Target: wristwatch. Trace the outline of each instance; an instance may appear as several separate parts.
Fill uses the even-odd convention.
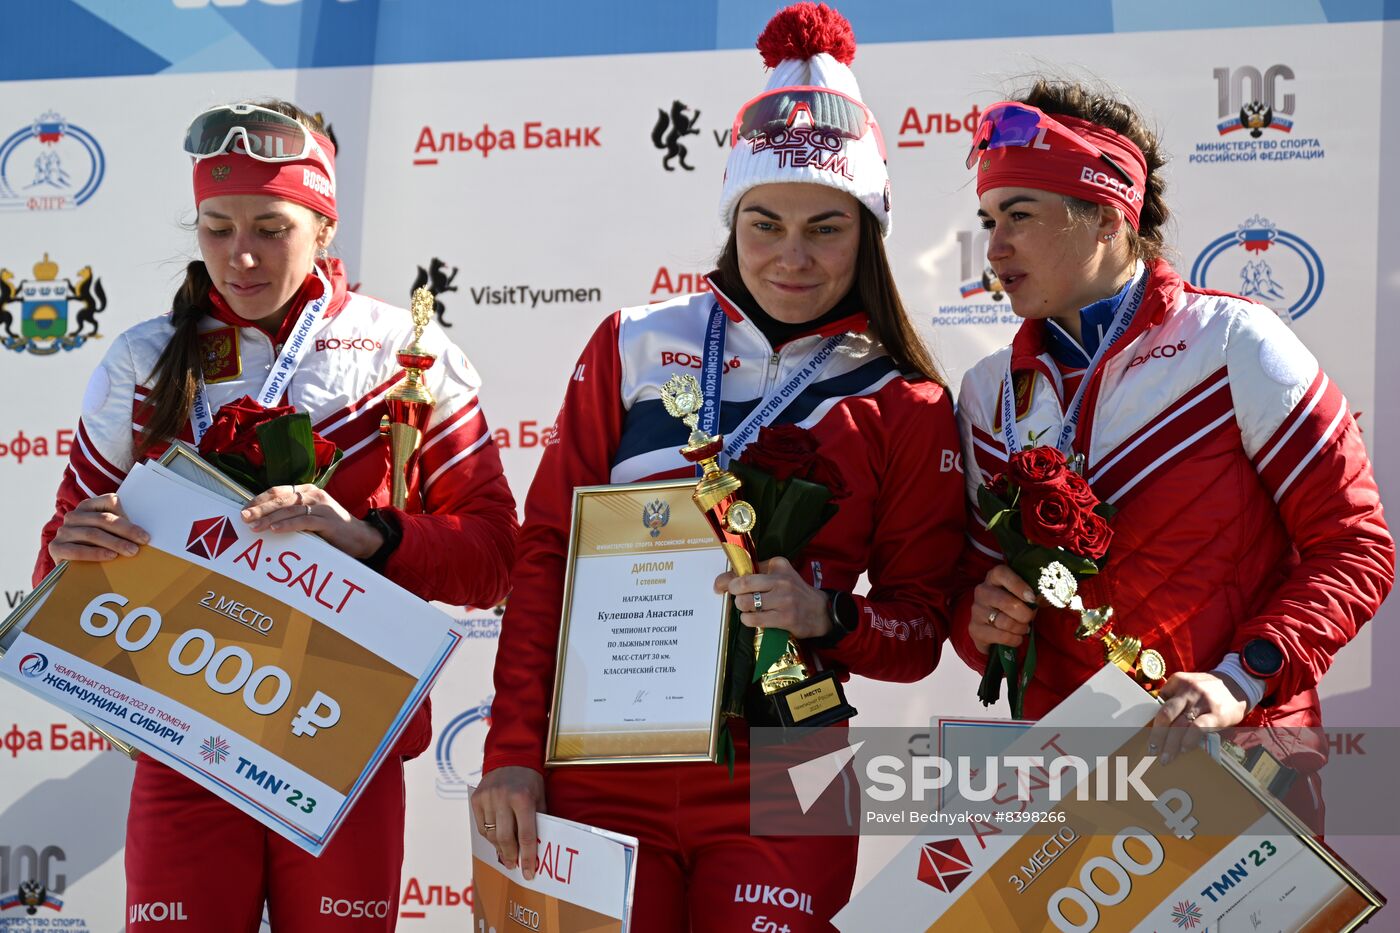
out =
[[[1263,638],[1256,638],[1246,643],[1240,651],[1241,663],[1247,673],[1261,680],[1268,680],[1278,675],[1282,669],[1285,659],[1282,651],[1274,642]]]
[[[859,613],[853,598],[849,592],[823,588],[822,592],[827,595],[828,614],[833,627],[827,634],[810,640],[811,645],[820,648],[831,648],[837,645],[859,625]]]
[[[361,561],[376,572],[382,572],[390,557],[402,541],[403,534],[397,518],[392,511],[373,508],[365,514],[364,521],[380,532],[384,540],[375,553]]]

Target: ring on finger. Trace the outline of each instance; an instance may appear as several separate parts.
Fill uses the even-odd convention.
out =
[[[1195,722],[1199,715],[1193,710],[1187,709],[1184,714],[1188,722]]]
[[[494,831],[496,827],[496,823],[487,822],[483,822],[483,831],[488,832]]]
[[[312,505],[308,503],[304,505],[305,511],[306,516],[310,516],[312,513]]]
[[[762,593],[756,592],[753,595],[753,611],[758,612],[763,611],[763,606]]]
[[[299,505],[303,504],[303,496],[301,491],[299,489],[295,490],[295,504]]]
[[[994,625],[996,619],[999,614],[999,610],[994,608],[989,612],[987,619],[987,623],[989,626]]]

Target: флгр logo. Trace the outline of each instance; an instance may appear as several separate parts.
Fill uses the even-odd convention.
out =
[[[1297,320],[1315,305],[1323,290],[1325,271],[1319,255],[1305,240],[1261,215],[1255,215],[1209,243],[1193,262],[1189,279],[1198,286],[1237,294],[1269,306],[1286,322]]]
[[[482,765],[482,751],[485,735],[491,724],[491,707],[494,695],[487,697],[478,705],[456,715],[439,734],[435,750],[435,756],[438,773],[436,784],[438,796],[449,799],[468,797],[469,785],[480,780]]]
[[[0,143],[0,211],[75,209],[87,201],[102,183],[105,173],[105,154],[96,139],[85,129],[69,122],[60,114],[50,111],[38,116],[28,125],[14,131]]]

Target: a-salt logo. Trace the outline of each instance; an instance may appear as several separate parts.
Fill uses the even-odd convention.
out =
[[[924,844],[920,851],[917,875],[918,880],[945,893],[953,891],[972,873],[972,862],[961,840],[955,837]]]
[[[77,208],[91,198],[105,177],[105,157],[102,148],[93,135],[56,112],[49,111],[35,118],[30,124],[15,131],[0,143],[0,210],[20,211],[69,210]]]
[[[239,539],[228,517],[219,516],[194,521],[191,526],[186,548],[189,553],[207,560],[215,560],[230,548]]]
[[[1306,240],[1260,215],[1256,215],[1207,244],[1192,264],[1189,281],[1201,287],[1238,294],[1269,306],[1286,322],[1295,321],[1309,311],[1319,300],[1325,281],[1325,269],[1319,254]]]

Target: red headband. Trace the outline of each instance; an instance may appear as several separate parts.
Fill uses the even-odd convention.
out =
[[[273,195],[305,206],[334,221],[338,220],[334,187],[325,170],[334,171],[334,148],[329,139],[319,134],[313,134],[328,165],[315,156],[292,162],[264,162],[240,153],[230,152],[194,162],[193,181],[196,206],[209,197],[231,194],[252,194]]]
[[[1046,128],[1034,144],[1027,146],[1008,146],[986,149],[978,157],[977,193],[979,197],[987,190],[1004,187],[1027,187],[1072,196],[1089,202],[1119,207],[1134,230],[1138,229],[1147,176],[1146,160],[1138,146],[1125,136],[1093,122],[1063,115],[1047,115],[1043,118]],[[1103,158],[1055,141],[1058,134],[1070,131],[1101,151],[1129,176],[1131,185]]]

